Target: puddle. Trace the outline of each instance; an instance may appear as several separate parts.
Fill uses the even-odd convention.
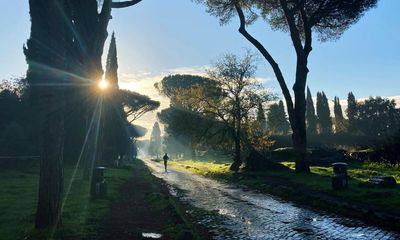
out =
[[[162,234],[154,233],[142,233],[142,237],[144,238],[153,239],[160,239],[162,238]]]

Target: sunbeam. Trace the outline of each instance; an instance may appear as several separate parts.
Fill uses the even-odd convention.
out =
[[[95,119],[96,119],[98,123],[100,120],[100,116],[97,116],[96,113],[101,106],[102,101],[101,99],[103,98],[99,97],[97,101],[97,103],[94,109],[90,123],[87,131],[85,137],[79,156],[77,161],[73,169],[73,171],[66,190],[63,199],[61,207],[60,214],[62,214],[67,201],[74,181],[81,161],[84,152],[87,145],[89,139],[90,133],[92,130]],[[50,239],[53,239],[55,233],[57,229],[58,223],[53,227]],[[57,217],[58,221],[59,221],[60,217]]]

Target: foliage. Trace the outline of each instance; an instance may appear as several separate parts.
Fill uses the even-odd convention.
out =
[[[306,114],[307,132],[308,134],[315,135],[317,134],[317,124],[318,122],[317,117],[315,113],[315,109],[311,93],[309,88],[307,86],[306,110]]]
[[[335,97],[334,100],[334,112],[335,120],[334,118],[335,133],[343,133],[347,131],[346,124],[346,122],[343,116],[342,108],[338,97]]]
[[[332,120],[330,116],[330,111],[328,101],[326,96],[324,92],[318,92],[317,95],[317,109],[318,125],[319,133],[322,134],[331,134],[332,132]]]
[[[206,77],[194,75],[183,75],[178,74],[174,75],[165,76],[161,81],[154,84],[155,88],[162,94],[170,99],[172,105],[178,104],[176,97],[177,92],[181,89],[185,89],[190,88],[197,85],[200,86],[216,87],[215,82],[211,81]]]
[[[102,97],[102,114],[101,119],[102,123],[101,147],[101,156],[103,161],[112,164],[119,157],[121,157],[129,152],[129,148],[132,144],[129,133],[127,130],[128,126],[127,118],[121,98],[118,83],[118,68],[117,49],[115,35],[113,32],[112,36],[106,61],[105,81],[107,81],[110,86],[109,88],[103,90],[101,97]]]
[[[22,149],[26,148],[28,143],[26,134],[22,126],[19,124],[15,122],[9,122],[4,128],[2,132],[2,135],[0,135],[0,156],[19,156],[24,152]]]
[[[349,92],[347,100],[347,110],[346,110],[348,121],[348,132],[353,134],[357,132],[358,132],[358,127],[356,123],[357,107],[357,102],[353,93],[351,92]]]
[[[255,60],[252,54],[248,53],[243,57],[239,57],[232,54],[227,54],[213,64],[208,73],[210,79],[214,80],[217,88],[211,90],[205,86],[195,86],[188,89],[183,89],[179,91],[177,97],[187,109],[196,112],[204,117],[214,119],[220,122],[224,125],[227,132],[231,137],[233,141],[235,150],[234,157],[234,162],[232,165],[232,170],[237,170],[241,164],[241,151],[243,142],[248,134],[248,129],[257,117],[257,109],[260,103],[264,102],[269,98],[269,94],[263,89],[261,85],[254,77],[256,67],[254,63]]]
[[[378,147],[377,152],[378,153],[380,162],[382,162],[388,164],[400,166],[400,128],[395,135],[388,138],[382,145]]]
[[[263,133],[265,133],[267,129],[267,123],[266,116],[263,105],[261,102],[258,104],[257,113],[257,117],[255,123],[255,124],[259,125],[258,127],[260,132]]]
[[[152,100],[152,99],[145,95],[140,94],[136,92],[130,91],[131,90],[120,89],[118,94],[121,99],[120,101],[124,107],[127,118],[130,123],[131,123],[138,119],[146,113],[152,111],[156,110],[160,105],[159,101]]]
[[[303,38],[305,38],[306,31],[310,29],[318,35],[319,40],[324,41],[338,39],[343,33],[347,29],[358,21],[363,14],[371,8],[376,6],[377,0],[360,0],[356,1],[346,0],[331,0],[323,2],[317,0],[297,1],[288,0],[286,1],[270,0],[266,1],[262,0],[242,0],[238,1],[232,0],[197,0],[197,2],[205,2],[210,13],[220,19],[221,24],[227,24],[237,13],[235,8],[235,4],[239,6],[246,12],[247,18],[247,24],[253,23],[258,17],[262,17],[275,30],[279,30],[285,32],[290,32],[291,22],[286,21],[287,15],[285,8],[291,11],[291,17],[293,17],[293,23]],[[304,23],[305,19],[307,24]]]
[[[284,107],[283,103],[281,100],[277,103],[273,104],[269,106],[269,111],[268,109],[267,117],[268,129],[272,135],[286,135],[289,133],[290,129],[290,125],[287,119],[287,116]]]
[[[162,151],[161,146],[162,145],[161,132],[160,127],[158,122],[155,122],[151,133],[150,142],[148,151],[150,155],[159,157],[160,152]]]
[[[210,116],[208,117],[204,117],[194,111],[193,106],[191,106],[189,102],[183,98],[183,92],[192,91],[199,86],[202,86],[213,91],[216,89],[215,81],[205,77],[189,75],[171,75],[163,78],[163,80],[155,85],[159,92],[170,99],[170,107],[161,111],[158,115],[159,120],[164,124],[164,130],[167,135],[167,142],[165,143],[168,151],[175,149],[179,151],[178,153],[187,153],[186,149],[189,149],[192,158],[196,158],[196,150],[202,146],[211,146],[213,140],[218,139],[222,142],[220,137],[224,137],[220,134],[221,126],[217,121]],[[170,144],[177,142],[181,147],[176,148]],[[223,144],[219,144],[218,146],[223,148]]]
[[[105,78],[109,83],[112,87],[118,87],[118,69],[117,50],[116,41],[115,37],[115,33],[113,32],[111,39],[109,48],[106,61],[106,67]]]
[[[371,97],[363,102],[362,102],[357,105],[357,112],[356,119],[357,125],[360,131],[366,135],[375,136],[382,136],[389,135],[395,131],[400,128],[400,114],[398,109],[396,109],[396,104],[394,100],[385,99],[380,97],[373,98]]]

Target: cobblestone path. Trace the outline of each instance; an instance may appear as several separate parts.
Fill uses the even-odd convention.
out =
[[[200,221],[209,226],[215,234],[216,239],[304,239],[344,239],[358,239],[362,240],[367,239],[400,239],[399,233],[387,231],[373,226],[369,226],[358,220],[323,214],[297,206],[294,204],[266,194],[262,194],[250,191],[245,191],[235,186],[221,183],[217,181],[188,173],[174,170],[165,173],[162,165],[154,162],[145,160],[145,162],[152,171],[154,175],[162,179],[172,186],[171,191],[173,193],[175,188],[183,191],[182,200],[186,201],[195,206],[209,211],[213,211],[223,216],[223,220],[213,224],[213,219],[207,218]]]

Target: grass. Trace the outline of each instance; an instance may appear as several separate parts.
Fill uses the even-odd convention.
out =
[[[170,161],[170,165],[175,168],[214,178],[220,180],[239,183],[255,189],[262,190],[268,189],[268,184],[273,185],[278,185],[273,187],[274,192],[278,191],[280,196],[289,197],[297,189],[303,189],[322,193],[331,196],[357,203],[372,205],[386,210],[400,210],[400,188],[365,188],[357,186],[361,183],[366,182],[371,176],[380,175],[388,175],[393,176],[400,184],[400,167],[393,167],[382,164],[351,162],[348,168],[348,173],[350,177],[348,190],[340,191],[332,191],[331,186],[331,177],[333,174],[332,167],[328,166],[311,166],[311,174],[300,174],[294,172],[294,162],[286,159],[280,163],[290,168],[290,171],[263,171],[252,173],[235,174],[228,170],[230,163],[220,163],[211,160],[207,161],[195,161],[191,160],[175,161]]]
[[[51,230],[40,231],[34,230],[34,220],[37,198],[39,171],[38,166],[30,169],[24,169],[14,170],[4,169],[0,170],[0,239],[6,240],[10,239],[46,239]],[[97,219],[105,214],[108,209],[111,202],[118,197],[118,187],[129,178],[131,172],[127,169],[116,169],[110,168],[105,171],[105,175],[108,185],[108,197],[104,199],[89,200],[89,181],[85,181],[81,179],[80,170],[76,179],[73,183],[63,211],[63,227],[58,230],[55,234],[55,239],[73,239],[77,237],[81,238],[92,235],[95,229]],[[72,175],[72,167],[65,167],[65,190]]]

